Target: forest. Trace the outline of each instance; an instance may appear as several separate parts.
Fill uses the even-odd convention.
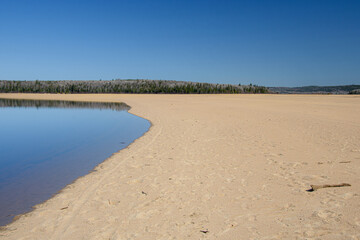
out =
[[[267,87],[254,85],[241,85],[204,83],[166,80],[145,80],[141,79],[131,80],[123,80],[118,79],[102,81],[100,80],[78,81],[67,80],[59,81],[16,81],[0,80],[0,93],[68,93],[72,94],[81,93],[118,93],[155,94],[228,94],[251,93],[268,93],[269,91]]]
[[[292,87],[269,87],[269,91],[273,93],[288,94],[358,94],[359,91],[360,93],[360,85],[356,85],[352,84],[354,85],[349,85],[327,86],[314,86]]]

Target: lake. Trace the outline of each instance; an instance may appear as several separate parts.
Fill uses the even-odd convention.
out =
[[[144,134],[150,127],[150,122],[127,112],[129,106],[119,103],[103,103],[56,101],[0,99],[0,225],[5,225],[11,222],[14,216],[31,210],[31,207],[48,199],[79,177],[85,175],[95,167],[116,152],[126,147],[132,142]]]

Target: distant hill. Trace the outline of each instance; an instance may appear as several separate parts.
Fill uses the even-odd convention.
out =
[[[269,87],[269,91],[272,93],[289,94],[348,94],[352,91],[357,92],[353,90],[355,90],[360,89],[360,85],[342,85],[338,86],[314,86],[294,87]]]
[[[352,90],[348,93],[351,94],[360,94],[360,87],[359,89]]]
[[[68,80],[62,81],[14,81],[0,80],[0,92],[11,93],[133,93],[172,94],[215,94],[224,93],[228,94],[247,93],[268,93],[268,88],[262,86],[252,85],[241,85],[221,84],[201,83],[180,81],[150,80],[136,79],[138,80],[119,80],[104,81],[72,81]]]

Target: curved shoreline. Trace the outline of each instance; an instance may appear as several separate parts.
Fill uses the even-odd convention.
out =
[[[49,108],[78,109],[101,109],[120,111],[125,111],[134,116],[134,117],[138,117],[133,114],[129,113],[130,107],[124,103],[120,102],[94,102],[90,101],[52,100],[40,100],[17,98],[19,99],[9,98],[0,98],[0,107],[37,108]],[[65,188],[74,183],[77,179],[85,176],[96,170],[97,166],[118,152],[127,147],[133,142],[138,138],[136,138],[124,146],[119,146],[118,150],[110,155],[106,154],[102,160],[93,167],[85,174],[76,175],[74,179],[56,191],[52,191],[44,200],[33,205],[26,205],[26,210],[21,211],[17,213],[11,213],[12,218],[7,218],[7,223],[1,224],[0,229],[5,229],[8,225],[12,223],[18,219],[22,216],[30,213],[36,208],[50,199],[54,197],[58,194]],[[151,125],[150,121],[142,118],[145,121],[150,125],[141,135],[142,136],[150,129]],[[38,195],[38,192],[33,193]],[[46,193],[41,193],[47,195]]]
[[[0,234],[2,239],[174,239],[215,238],[220,239],[239,238],[243,239],[268,237],[273,239],[296,238],[312,238],[341,239],[357,237],[360,230],[360,188],[356,183],[360,181],[359,171],[360,133],[360,96],[252,95],[64,95],[33,94],[0,94],[0,96],[66,100],[117,101],[125,102],[132,107],[129,112],[151,121],[151,127],[144,135],[96,167],[94,172],[78,179],[54,197],[6,227]],[[336,184],[340,182],[348,182],[353,186],[345,188],[327,188],[311,193],[306,191],[311,184]]]

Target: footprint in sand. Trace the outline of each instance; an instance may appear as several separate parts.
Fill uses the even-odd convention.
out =
[[[284,204],[283,210],[288,211],[294,211],[294,210],[296,206],[294,204],[290,203],[289,203],[285,205]]]
[[[313,217],[321,219],[324,222],[332,222],[330,221],[340,222],[342,214],[338,214],[335,212],[328,210],[317,210],[319,211],[315,211],[312,215]]]
[[[268,158],[267,161],[269,162],[266,162],[270,165],[279,163],[278,162],[278,161],[272,158]]]
[[[247,187],[247,184],[246,179],[241,179],[240,182],[243,187]]]
[[[346,200],[353,198],[354,196],[358,196],[359,195],[352,192],[348,192],[348,193],[343,194],[341,197]]]

